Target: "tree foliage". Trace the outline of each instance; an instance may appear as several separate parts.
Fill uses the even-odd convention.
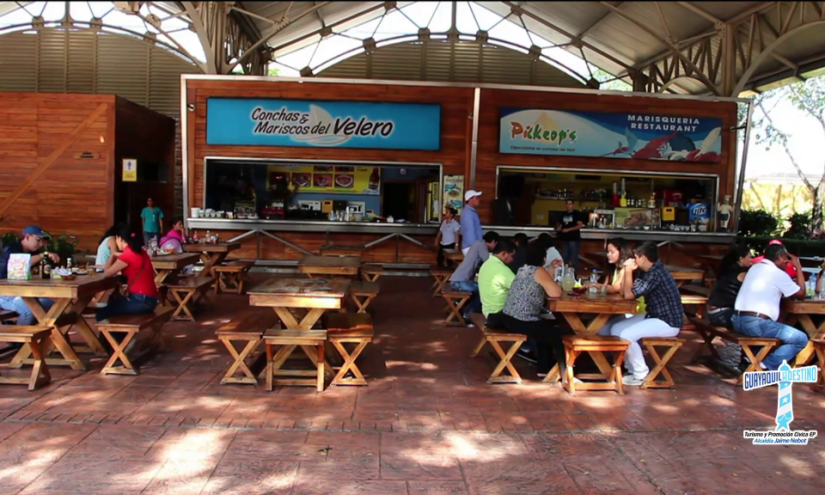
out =
[[[825,152],[818,155],[822,162],[822,172],[814,175],[806,174],[802,169],[799,162],[799,151],[793,149],[789,142],[791,135],[787,123],[776,121],[771,114],[773,110],[780,101],[789,100],[800,114],[814,118],[822,132],[822,143],[825,143],[825,77],[817,77],[801,82],[793,83],[759,95],[754,100],[753,128],[755,132],[756,144],[764,145],[767,150],[777,145],[782,148],[801,180],[812,193],[814,203],[811,218],[813,233],[821,232],[823,225],[822,203],[825,198]]]

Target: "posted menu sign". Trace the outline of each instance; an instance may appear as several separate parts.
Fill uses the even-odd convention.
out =
[[[274,99],[210,98],[207,101],[207,143],[211,145],[245,145],[417,150],[438,150],[440,146],[440,105],[428,104],[341,102]]]
[[[722,119],[679,115],[659,115],[531,109],[519,109],[505,108],[500,111],[500,153],[556,155],[702,162],[719,163],[722,149]]]

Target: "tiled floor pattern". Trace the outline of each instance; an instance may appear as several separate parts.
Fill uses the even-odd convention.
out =
[[[444,328],[441,300],[428,297],[426,279],[381,278],[382,293],[372,304],[377,339],[365,352],[362,367],[371,385],[364,388],[333,387],[320,394],[305,388],[280,388],[269,394],[260,387],[219,385],[230,359],[213,330],[247,306],[245,297],[221,295],[217,307],[200,313],[196,324],[173,323],[166,327],[170,351],[151,360],[137,377],[100,376],[94,369],[103,363],[93,359],[86,374],[53,367],[53,384],[35,393],[11,386],[0,387],[0,494],[392,494],[686,493],[825,494],[825,439],[814,439],[809,446],[757,447],[742,438],[743,427],[772,427],[776,408],[776,388],[745,392],[706,367],[686,364],[699,339],[693,332],[682,332],[691,343],[679,352],[672,367],[678,388],[671,390],[629,390],[626,396],[594,392],[569,396],[559,388],[535,381],[535,369],[519,361],[526,384],[489,386],[484,382],[494,366],[491,357],[468,358],[480,332],[472,328]],[[794,391],[795,429],[825,427],[825,395],[797,385]]]

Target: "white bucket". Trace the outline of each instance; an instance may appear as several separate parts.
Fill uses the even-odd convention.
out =
[[[191,218],[199,218],[201,209],[196,207],[194,207],[190,209],[191,211]]]

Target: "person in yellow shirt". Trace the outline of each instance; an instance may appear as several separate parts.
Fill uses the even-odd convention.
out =
[[[634,258],[632,249],[623,238],[609,239],[607,245],[607,257],[608,261],[614,268],[612,275],[601,285],[605,285],[607,294],[621,294],[623,277],[625,269],[624,264],[626,260]],[[609,319],[598,333],[600,335],[610,335],[610,330],[613,325],[632,316],[632,314],[620,314]],[[637,298],[637,305],[635,314],[645,314],[645,304],[644,297]]]

